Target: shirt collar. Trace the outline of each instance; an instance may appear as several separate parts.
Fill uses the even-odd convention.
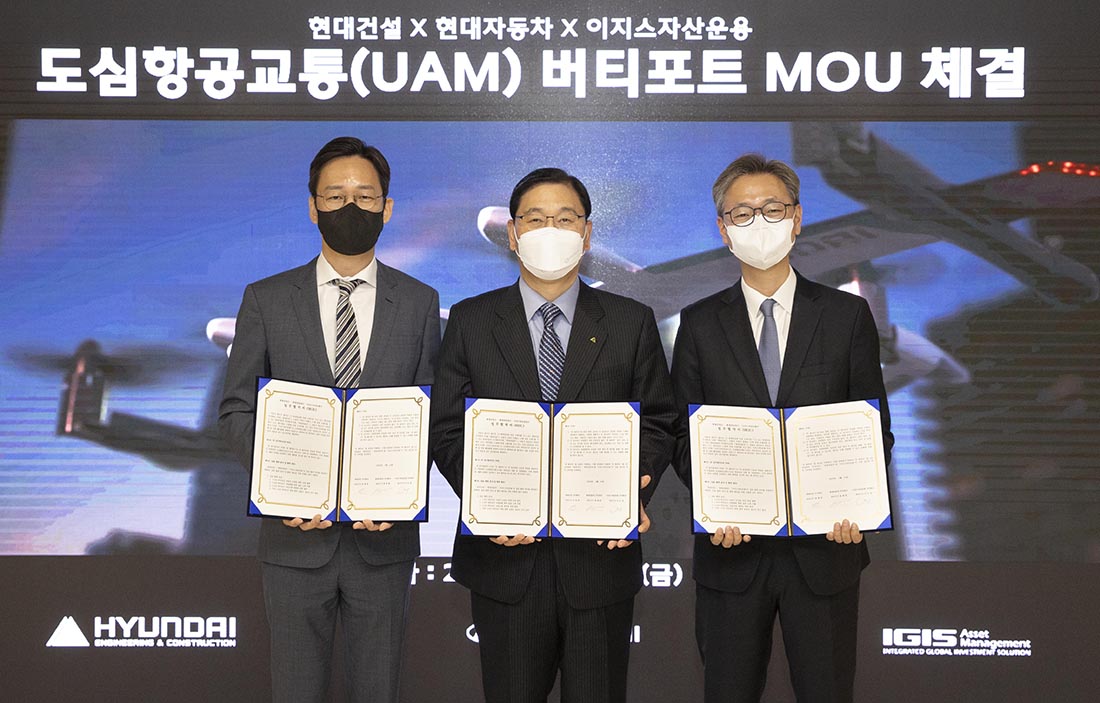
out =
[[[746,300],[746,307],[754,314],[761,314],[760,305],[765,299],[772,298],[789,316],[793,308],[793,302],[797,281],[793,268],[789,268],[788,276],[778,289],[770,296],[765,296],[748,285],[744,278],[741,279],[741,287]]]
[[[521,276],[519,280],[519,288],[527,320],[533,320],[538,313],[539,308],[548,301],[528,285]],[[580,282],[578,277],[568,289],[552,302],[560,309],[567,322],[572,325],[579,293]]]
[[[316,281],[318,287],[328,285],[333,279],[360,280],[372,287],[377,287],[377,257],[373,257],[368,265],[352,276],[345,277],[338,274],[322,253],[317,259],[316,270]]]

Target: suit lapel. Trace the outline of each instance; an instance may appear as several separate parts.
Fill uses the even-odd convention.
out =
[[[799,275],[797,281],[791,318],[777,396],[779,407],[783,406],[795,383],[816,331],[821,313],[821,307],[815,286]]]
[[[520,397],[526,399],[541,399],[541,393],[531,338],[525,314],[522,300],[517,283],[504,290],[495,310],[500,322],[493,327],[493,335],[502,357],[510,370],[520,390]]]
[[[740,281],[723,294],[722,299],[725,304],[718,313],[720,324],[735,361],[760,406],[767,407],[771,405],[767,384],[759,357]]]
[[[606,339],[605,327],[603,322],[604,312],[596,294],[582,282],[581,284],[567,349],[566,359],[559,389],[558,398],[566,401],[576,399],[594,364]]]
[[[328,358],[321,324],[316,276],[316,258],[311,263],[301,268],[302,275],[295,284],[297,289],[293,295],[293,304],[297,320],[302,333],[301,337],[323,383],[332,386],[335,382]]]
[[[376,283],[375,308],[370,339],[360,379],[360,385],[370,386],[381,360],[385,358],[386,350],[392,331],[398,306],[397,301],[396,281],[389,268],[378,261]]]

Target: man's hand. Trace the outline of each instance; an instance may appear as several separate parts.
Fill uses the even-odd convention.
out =
[[[502,535],[489,540],[495,544],[507,547],[514,547],[514,546],[531,544],[537,540],[533,537],[531,537],[521,534],[517,534],[517,535],[510,537]]]
[[[844,544],[859,544],[863,538],[856,523],[850,523],[846,518],[843,522],[835,522],[833,530],[826,533],[826,538],[831,541]]]
[[[376,523],[368,519],[369,520],[358,521],[353,523],[353,529],[358,530],[378,531],[380,532],[390,529],[393,525],[389,522]]]
[[[284,519],[282,523],[288,527],[297,528],[305,532],[316,529],[328,529],[333,523],[329,520],[322,520],[320,514],[316,514],[311,520],[306,521],[301,518],[295,518],[290,520]]]
[[[742,535],[739,528],[728,526],[720,527],[711,535],[710,540],[713,545],[728,549],[743,542],[747,543],[751,541],[751,535],[746,534]]]
[[[638,530],[639,534],[647,532],[650,528],[651,522],[645,510],[644,505],[639,504],[639,521]],[[634,541],[624,539],[622,540],[610,540],[606,542],[607,549],[610,550],[629,547]],[[642,475],[640,484],[642,489],[646,488],[652,480],[650,475]],[[603,540],[598,540],[596,545],[603,546],[605,541]]]

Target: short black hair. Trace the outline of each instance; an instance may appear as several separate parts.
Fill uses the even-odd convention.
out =
[[[335,159],[348,156],[357,156],[365,159],[371,163],[378,172],[383,198],[387,197],[391,173],[389,163],[379,149],[373,146],[368,145],[358,138],[345,136],[336,138],[324,145],[311,162],[309,169],[309,181],[308,186],[311,195],[317,195],[316,191],[320,173],[325,165]]]
[[[591,213],[591,201],[588,191],[582,182],[576,177],[559,168],[541,168],[533,171],[522,178],[514,188],[511,195],[509,208],[512,219],[516,216],[519,204],[524,194],[536,186],[550,183],[566,185],[572,188],[578,196],[584,210],[583,216],[587,220]]]

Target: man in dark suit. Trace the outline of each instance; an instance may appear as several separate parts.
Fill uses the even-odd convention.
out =
[[[461,496],[465,397],[557,401],[641,401],[641,497],[644,506],[672,455],[676,412],[665,360],[652,310],[636,301],[591,288],[578,279],[579,260],[591,244],[590,198],[582,182],[559,169],[539,169],[525,176],[515,187],[510,202],[509,240],[521,263],[518,283],[462,301],[452,307],[441,350],[433,396],[433,440],[436,465]],[[471,609],[479,639],[485,697],[491,703],[545,702],[560,668],[563,702],[624,702],[634,597],[641,585],[641,546],[628,541],[550,540],[520,534],[489,537],[456,536],[451,576],[471,590]],[[649,529],[643,508],[639,532]]]
[[[862,298],[808,281],[791,268],[788,257],[802,222],[798,177],[788,165],[748,154],[729,164],[712,188],[722,239],[741,262],[741,281],[682,310],[671,372],[679,403],[767,407],[788,407],[875,398],[880,402],[887,463],[893,442],[879,358],[879,340],[869,307]],[[694,576],[697,583],[696,634],[705,670],[705,699],[708,703],[759,701],[764,687],[775,615],[779,616],[794,689],[799,703],[851,701],[853,694],[859,578],[870,559],[858,525],[839,519],[827,535],[792,539],[752,537],[728,526],[695,539]],[[687,486],[691,486],[686,422],[679,431],[676,469]]]
[[[326,144],[311,162],[309,215],[322,234],[321,255],[305,265],[248,285],[238,314],[219,417],[220,432],[245,467],[251,467],[257,375],[328,386],[376,387],[431,384],[439,340],[439,298],[435,290],[375,259],[375,243],[394,206],[388,195],[390,168],[381,152],[357,139],[343,136]],[[413,561],[419,554],[419,525],[364,522],[336,526],[318,514],[310,520],[263,520],[259,548],[271,641],[273,694],[276,701],[322,701],[329,681],[335,625],[339,615],[345,642],[344,657],[348,695],[355,701],[397,701],[401,653]]]

